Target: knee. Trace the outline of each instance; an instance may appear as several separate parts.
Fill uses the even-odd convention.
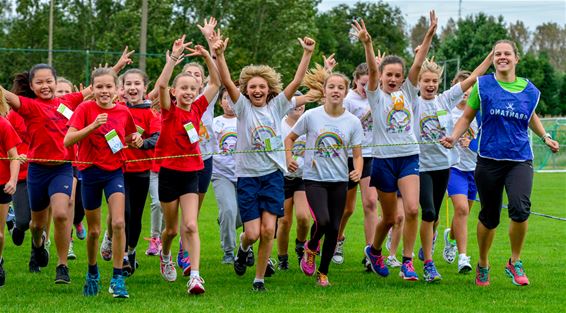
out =
[[[274,225],[262,225],[261,228],[261,233],[260,235],[262,240],[270,240],[274,238],[275,233],[275,229]]]
[[[413,220],[418,218],[418,206],[416,205],[412,205],[414,206],[406,206],[405,209],[405,219],[408,220]],[[431,220],[434,221],[434,220],[435,219]]]
[[[469,214],[469,210],[467,206],[459,205],[457,206],[455,206],[455,213],[454,211],[455,216],[462,218],[466,218]]]
[[[435,222],[436,218],[436,215],[434,209],[427,209],[423,208],[422,213],[422,220],[426,222]]]
[[[0,232],[0,243],[3,243],[4,241],[5,235],[4,237],[4,232]]]
[[[363,203],[364,213],[367,214],[376,212],[377,208],[377,199],[375,198],[366,198],[364,202]]]
[[[92,239],[98,239],[100,236],[100,226],[93,226],[89,225],[88,230],[88,236]]]
[[[285,218],[280,218],[278,221],[278,226],[280,229],[287,230],[291,228],[292,224],[292,218],[290,219],[283,217]]]
[[[198,233],[198,226],[196,222],[197,221],[192,221],[188,223],[185,223],[184,228],[189,234],[193,234]]]
[[[296,218],[297,218],[297,226],[300,227],[307,227],[308,229],[310,222],[310,216],[307,214],[298,214]]]
[[[174,238],[178,233],[177,227],[168,228],[166,227],[163,232],[164,236],[170,238]]]
[[[260,237],[260,233],[259,230],[246,229],[245,231],[245,235],[248,240],[252,242],[256,242],[259,238]]]
[[[114,233],[124,230],[125,230],[125,223],[124,219],[119,218],[121,219],[114,218],[112,221],[112,229]]]
[[[53,222],[56,223],[66,223],[69,219],[67,212],[53,211],[52,216]]]

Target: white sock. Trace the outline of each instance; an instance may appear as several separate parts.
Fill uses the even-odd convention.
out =
[[[264,283],[264,279],[262,278],[258,278],[256,277],[253,282],[254,283],[259,282]]]
[[[164,263],[167,263],[171,261],[171,254],[167,255],[162,254],[161,257]]]
[[[466,254],[462,253],[458,255],[458,258],[461,259],[464,257],[466,257]]]
[[[200,277],[199,272],[200,271],[195,270],[191,270],[190,273],[190,277],[194,277],[196,278]]]

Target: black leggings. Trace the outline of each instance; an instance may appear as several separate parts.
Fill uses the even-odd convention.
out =
[[[126,225],[125,229],[127,246],[126,244],[126,252],[128,247],[135,248],[137,245],[142,229],[142,218],[149,187],[149,171],[145,172],[137,173],[124,173],[125,197],[125,217]]]
[[[82,180],[77,180],[75,195],[74,210],[73,226],[78,224],[81,223],[84,218],[85,214],[85,211],[83,206],[81,192]]]
[[[420,182],[420,202],[422,213],[422,220],[426,222],[435,222],[439,219],[439,214],[444,196],[447,189],[450,169],[444,169],[442,170],[419,172]]]
[[[311,237],[308,243],[308,248],[313,251],[317,250],[320,239],[324,236],[325,238],[322,248],[321,260],[319,267],[319,272],[327,275],[330,262],[335,250],[339,228],[346,202],[347,188],[348,182],[324,182],[304,180],[307,200],[314,218],[314,222],[311,228]]]
[[[27,184],[26,180],[22,180],[17,183],[16,187],[16,191],[12,198],[14,208],[15,218],[16,227],[20,230],[25,231],[29,229],[29,225],[31,218],[31,209],[29,204],[29,200],[27,188]]]

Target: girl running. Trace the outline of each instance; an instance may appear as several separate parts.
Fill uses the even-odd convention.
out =
[[[306,195],[315,222],[311,228],[310,239],[305,246],[305,253],[300,263],[302,271],[308,276],[312,276],[316,270],[315,259],[320,241],[324,235],[320,265],[317,272],[317,283],[323,287],[329,286],[328,276],[328,270],[336,245],[339,227],[346,202],[348,179],[359,182],[363,166],[363,159],[360,145],[363,139],[363,130],[359,119],[344,109],[343,101],[348,91],[349,81],[344,75],[333,73],[328,76],[323,85],[324,105],[308,111],[299,119],[285,140],[286,157],[290,173],[298,170],[298,163],[293,157],[291,148],[300,135],[306,134],[306,147],[315,149],[308,149],[305,153],[305,164],[303,168],[303,178],[305,182]],[[350,147],[353,153],[354,170],[348,171],[348,151]]]
[[[82,198],[88,225],[87,251],[88,259],[88,270],[83,290],[84,296],[94,296],[98,294],[100,289],[100,276],[97,264],[98,241],[101,227],[101,203],[103,190],[107,200],[109,215],[111,215],[113,236],[113,273],[109,289],[114,298],[128,298],[122,268],[122,258],[125,247],[125,222],[124,217],[125,197],[123,168],[125,164],[124,148],[126,143],[135,148],[141,147],[143,141],[137,130],[133,119],[127,108],[114,102],[117,92],[118,79],[115,72],[109,68],[100,68],[93,71],[91,77],[94,100],[84,102],[77,109],[69,122],[70,127],[64,140],[65,147],[70,147],[78,142],[78,168],[83,179],[82,186]]]
[[[161,255],[161,274],[166,281],[175,281],[177,274],[171,258],[170,250],[172,241],[177,233],[178,216],[179,206],[181,207],[182,220],[181,235],[183,242],[187,243],[192,260],[189,280],[187,285],[189,294],[200,294],[204,292],[204,281],[200,276],[200,242],[198,230],[198,171],[204,167],[198,146],[199,137],[198,133],[202,117],[209,103],[218,92],[220,81],[211,56],[202,46],[196,46],[194,50],[187,47],[192,43],[184,43],[185,35],[175,41],[172,51],[158,80],[160,103],[162,115],[162,130],[156,146],[156,157],[163,157],[185,155],[192,155],[180,158],[166,158],[162,160],[159,175],[159,197],[163,210],[165,222],[165,229],[162,236],[163,245]],[[200,86],[199,81],[189,74],[183,73],[176,76],[172,83],[171,94],[177,101],[173,105],[168,86],[175,64],[182,57],[185,48],[192,52],[189,56],[200,56],[204,58],[210,74],[210,81],[202,96],[198,97]]]
[[[532,160],[533,156],[528,135],[528,127],[555,153],[559,150],[559,144],[546,132],[535,111],[541,92],[528,80],[516,76],[516,66],[519,61],[515,42],[507,40],[501,40],[495,43],[493,51],[493,63],[496,73],[479,77],[472,90],[462,117],[458,121],[451,135],[442,139],[441,143],[447,147],[453,147],[469,127],[479,109],[481,113],[481,128],[478,147],[478,158],[475,173],[475,177],[481,202],[477,231],[479,250],[479,260],[476,269],[476,284],[480,286],[490,285],[490,265],[488,256],[500,218],[503,190],[505,188],[509,203],[509,216],[510,220],[509,233],[511,245],[511,256],[506,263],[505,272],[511,278],[514,285],[523,286],[530,284],[520,258],[527,231],[533,176]]]
[[[240,89],[233,83],[224,56],[224,51],[228,41],[218,40],[214,45],[217,56],[217,64],[222,79],[230,98],[230,104],[238,119],[238,141],[237,145],[239,150],[255,150],[254,154],[236,154],[236,165],[238,204],[245,231],[241,237],[239,249],[234,264],[235,273],[242,276],[246,271],[248,251],[253,243],[260,239],[255,278],[253,284],[253,290],[265,291],[264,279],[273,242],[277,217],[283,216],[284,191],[283,186],[283,174],[286,170],[284,154],[281,150],[283,143],[281,135],[281,120],[292,107],[291,99],[303,79],[315,46],[314,40],[306,37],[299,40],[303,48],[303,55],[292,82],[281,92],[280,76],[271,67],[250,65],[241,70],[240,77]]]

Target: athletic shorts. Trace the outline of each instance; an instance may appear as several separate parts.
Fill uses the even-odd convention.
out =
[[[204,167],[203,169],[198,171],[198,193],[206,193],[209,187],[211,181],[211,177],[213,169],[213,158],[211,157],[203,161],[204,163]]]
[[[7,204],[11,202],[12,200],[12,196],[4,192],[4,189],[5,185],[0,185],[0,204]]]
[[[363,164],[362,173],[360,179],[362,179],[370,176],[372,171],[372,168],[373,158],[369,157],[364,157],[363,160]],[[354,170],[353,159],[354,158],[349,157],[348,160],[348,173]],[[348,184],[348,190],[355,188],[359,183],[359,181],[355,182],[349,179]]]
[[[239,177],[237,183],[237,200],[241,218],[243,223],[260,218],[262,211],[266,211],[281,218],[284,214],[283,206],[284,200],[284,180],[283,173],[279,170],[259,177]]]
[[[37,212],[42,211],[48,208],[50,204],[50,197],[57,193],[63,193],[70,197],[72,192],[73,176],[73,171],[70,163],[66,163],[52,166],[35,163],[29,163],[28,170],[27,184],[28,188],[29,204],[32,211]]]
[[[161,167],[158,176],[158,190],[159,200],[162,202],[171,202],[177,200],[183,195],[191,193],[198,194],[198,184],[199,180],[197,171],[187,172],[174,170]]]
[[[450,175],[447,190],[449,196],[458,195],[466,195],[469,200],[476,200],[477,190],[474,177],[474,171],[462,171],[456,168],[452,167],[450,170]]]
[[[414,154],[416,155],[392,158],[374,158],[373,162],[370,182],[370,186],[374,186],[379,190],[383,192],[398,192],[398,180],[409,175],[419,175],[419,154]]]
[[[305,185],[303,179],[300,177],[289,177],[285,176],[284,179],[284,191],[285,199],[287,199],[292,198],[295,192],[300,191],[305,191]]]
[[[111,195],[118,192],[119,193],[125,194],[123,172],[121,168],[113,171],[107,171],[94,166],[92,166],[80,172],[83,179],[81,183],[81,194],[84,210],[94,210],[100,208],[102,203],[102,196],[103,190],[107,203]]]

